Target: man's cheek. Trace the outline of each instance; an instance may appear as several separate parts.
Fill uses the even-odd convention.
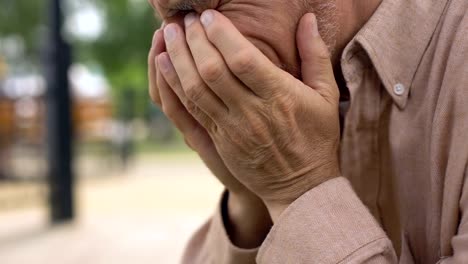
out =
[[[267,39],[258,33],[265,29],[265,28],[252,21],[252,19],[248,17],[244,13],[240,12],[222,12],[222,14],[226,16],[243,36],[248,40],[256,47],[267,57],[276,64],[280,62],[278,57],[275,51],[269,43],[267,43]]]
[[[250,17],[246,17],[247,13],[237,12],[225,12],[224,15],[229,18],[239,31],[263,53],[268,58],[276,65],[296,77],[296,78],[300,76],[300,62],[298,59],[297,49],[295,43],[295,25],[284,23],[277,27],[272,28],[268,25],[278,23],[270,21],[274,18],[266,16],[262,18],[253,19]]]

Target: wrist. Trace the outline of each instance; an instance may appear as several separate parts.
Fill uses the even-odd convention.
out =
[[[266,206],[272,219],[273,223],[277,222],[283,212],[292,204],[298,199],[306,193],[320,185],[330,180],[340,176],[340,171],[337,166],[331,166],[325,170],[321,170],[319,174],[317,170],[311,171],[303,176],[302,175],[303,181],[289,186],[291,187],[280,192],[284,195],[281,197],[288,197],[284,199],[276,199],[264,200]]]
[[[224,215],[226,229],[233,244],[241,248],[257,248],[262,244],[272,225],[272,222],[268,210],[262,200],[255,195],[242,193],[243,194],[229,192],[226,196]]]

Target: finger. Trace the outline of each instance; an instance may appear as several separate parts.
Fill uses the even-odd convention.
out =
[[[194,13],[189,13],[185,18],[185,25],[186,39],[199,73],[203,80],[224,103],[228,108],[239,107],[239,102],[243,102],[251,96],[252,96],[252,92],[232,74],[218,50],[210,43],[201,24],[198,16]]]
[[[184,136],[184,140],[189,147],[197,152],[203,160],[210,168],[215,175],[225,175],[229,173],[215,147],[210,136],[200,123],[188,112],[175,93],[165,81],[161,75],[157,80],[162,80],[159,85],[161,99],[163,103],[163,111],[174,124],[181,132]],[[236,180],[222,181],[235,190],[245,188]]]
[[[317,20],[314,14],[311,13],[304,15],[299,24],[297,35],[297,43],[302,63],[301,67],[303,83],[313,88],[324,97],[336,100],[339,98],[339,93],[334,76],[329,49],[321,37],[318,28]]]
[[[158,84],[162,87],[170,87],[170,88],[178,98],[178,99],[184,106],[187,111],[204,127],[208,130],[214,127],[214,123],[210,117],[204,112],[195,104],[189,100],[188,100],[182,87],[179,79],[172,63],[168,54],[165,52],[158,57],[158,64],[160,68],[161,80]],[[166,86],[164,85],[169,84]]]
[[[163,60],[164,63],[171,64],[171,66],[167,65],[167,70],[174,69],[176,71],[166,71],[166,74],[170,75],[175,74],[180,80],[181,85],[188,100],[192,101],[194,103],[209,116],[215,121],[226,114],[228,109],[224,104],[205,84],[199,75],[181,28],[175,24],[169,24],[164,30],[166,45],[170,60]],[[174,75],[169,77],[175,79]]]
[[[153,42],[149,53],[148,60],[148,70],[149,90],[150,96],[153,102],[161,107],[161,101],[157,85],[157,67],[155,63],[155,60],[158,55],[165,50],[165,44],[163,39],[163,35],[162,31],[158,29],[155,33],[153,37]]]
[[[188,134],[192,131],[198,126],[198,122],[188,112],[185,107],[181,102],[178,97],[174,92],[169,86],[162,76],[161,74],[158,84],[160,95],[161,100],[163,104],[162,110],[166,115],[174,124],[184,135]]]
[[[160,72],[158,72],[158,84],[161,100],[163,106],[162,109],[165,114],[172,122],[182,134],[184,137],[185,143],[193,150],[197,151],[201,156],[208,151],[214,151],[206,147],[212,146],[211,139],[200,122],[195,119],[187,110],[173,90],[169,86]],[[205,115],[202,120],[209,120]]]
[[[268,96],[277,89],[285,88],[284,81],[287,74],[275,65],[259,50],[239,32],[235,26],[225,17],[220,13],[214,10],[207,10],[202,14],[200,19],[209,40],[221,53],[224,59],[233,73],[248,87],[256,94],[262,97]]]

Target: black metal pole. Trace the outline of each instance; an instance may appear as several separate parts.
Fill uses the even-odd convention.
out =
[[[48,84],[47,103],[47,132],[48,154],[49,178],[49,186],[50,194],[49,199],[51,219],[54,223],[66,221],[73,219],[74,213],[74,207],[72,157],[72,127],[71,108],[72,102],[69,89],[68,70],[71,63],[70,47],[64,40],[62,34],[63,16],[61,10],[61,0],[50,0],[49,12],[48,16],[49,20],[49,33],[45,59],[47,72],[46,75]]]

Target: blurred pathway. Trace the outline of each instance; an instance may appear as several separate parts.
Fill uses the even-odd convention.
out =
[[[154,263],[167,264],[178,263],[185,244],[190,235],[213,211],[222,188],[195,155],[184,154],[180,155],[168,155],[142,156],[128,172],[99,179],[89,179],[78,185],[78,217],[74,223],[52,228],[36,229],[47,226],[46,212],[39,208],[4,213],[0,213],[0,263],[5,264],[42,263],[47,264],[110,263],[114,264],[127,263]],[[23,227],[22,233],[15,236],[4,236],[19,226]]]

